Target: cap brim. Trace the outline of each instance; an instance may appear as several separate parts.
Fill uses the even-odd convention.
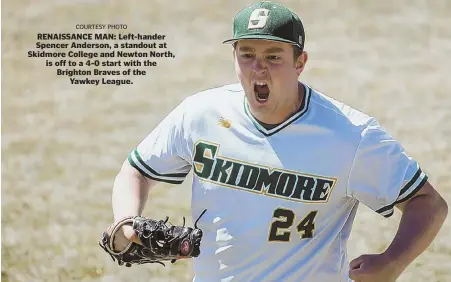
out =
[[[270,35],[264,35],[258,34],[260,35],[245,35],[238,38],[229,39],[222,42],[225,44],[228,44],[236,42],[240,40],[268,40],[281,42],[288,43],[290,44],[299,46],[299,43],[292,41],[288,40],[278,37]]]

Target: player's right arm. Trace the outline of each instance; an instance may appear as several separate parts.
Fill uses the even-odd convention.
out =
[[[112,206],[115,223],[123,217],[141,215],[147,201],[150,188],[156,185],[158,181],[150,179],[141,174],[138,170],[133,167],[128,160],[125,160],[120,171],[114,180],[112,196]],[[125,225],[122,229],[124,237],[128,240],[139,243],[139,240],[131,226]],[[118,248],[125,247],[129,241],[122,240],[124,241],[116,241],[119,245]],[[119,232],[119,238],[122,237],[120,231]]]
[[[189,135],[189,122],[186,117],[187,108],[185,100],[166,116],[128,155],[114,181],[112,195],[112,205],[115,223],[125,217],[142,215],[144,209],[147,202],[150,189],[159,182],[164,182],[172,184],[181,184],[184,180],[191,168],[190,159],[190,152],[188,143]],[[139,240],[130,226],[126,226],[122,228],[126,239],[138,243]],[[120,245],[125,247],[129,242],[124,240]]]

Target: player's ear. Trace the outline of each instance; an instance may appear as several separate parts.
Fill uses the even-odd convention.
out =
[[[306,51],[302,51],[301,53],[296,60],[295,63],[296,73],[298,77],[302,72],[304,69],[306,63],[308,59],[308,54]]]

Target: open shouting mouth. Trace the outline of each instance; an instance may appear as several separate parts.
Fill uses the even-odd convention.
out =
[[[259,103],[263,103],[267,102],[270,93],[268,85],[264,82],[255,82],[254,85],[254,91],[256,99]]]

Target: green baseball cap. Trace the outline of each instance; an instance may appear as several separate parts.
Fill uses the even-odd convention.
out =
[[[233,43],[242,39],[262,39],[290,43],[299,47],[303,50],[305,41],[305,34],[303,25],[299,17],[287,7],[278,3],[267,1],[262,1],[251,5],[244,8],[237,13],[234,19],[234,35],[232,39],[226,40],[222,43]]]

